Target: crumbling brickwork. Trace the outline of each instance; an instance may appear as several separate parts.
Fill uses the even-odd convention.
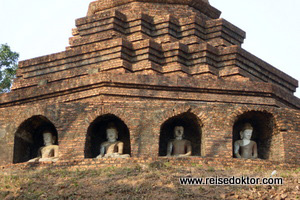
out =
[[[254,126],[253,140],[257,141],[260,159],[272,161],[296,163],[300,160],[299,132],[300,124],[300,100],[293,95],[299,82],[241,48],[246,33],[220,17],[220,12],[209,4],[200,0],[194,1],[172,0],[124,0],[108,1],[100,0],[91,3],[87,16],[76,20],[76,27],[66,51],[20,62],[11,93],[0,95],[0,164],[17,163],[24,162],[35,156],[37,150],[41,145],[41,133],[46,127],[56,134],[60,152],[60,160],[85,159],[89,160],[99,154],[100,143],[105,141],[105,128],[108,123],[114,122],[119,132],[119,139],[125,143],[124,152],[134,158],[158,158],[166,155],[167,141],[171,139],[174,126],[179,124],[185,127],[187,138],[192,141],[193,157],[205,157],[231,159],[233,155],[233,142],[237,140],[242,123],[249,122]]]

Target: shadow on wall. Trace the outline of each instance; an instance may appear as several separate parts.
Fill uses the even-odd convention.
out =
[[[55,136],[56,140],[54,144],[58,146],[57,131],[54,125],[45,117],[44,116],[38,115],[39,116],[34,116],[26,120],[20,125],[15,134],[14,143],[13,163],[18,163],[25,162],[29,160],[38,156],[38,151],[43,145],[44,147],[43,135],[43,131],[47,131],[51,132],[53,136]]]
[[[192,146],[192,155],[195,156],[201,156],[201,137],[202,133],[200,124],[202,124],[199,118],[194,114],[190,112],[188,112],[172,117],[162,124],[160,132],[159,147],[159,156],[166,156],[167,154],[167,146],[169,141],[173,139],[174,139],[174,127],[177,126],[183,126],[184,128],[184,136],[183,138],[190,141]]]
[[[238,140],[240,140],[240,132],[242,128],[245,123],[249,123],[253,126],[253,131],[251,139],[257,143],[258,157],[258,158],[263,159],[269,159],[270,154],[271,150],[271,145],[273,133],[274,128],[275,130],[275,125],[274,118],[272,114],[265,112],[255,111],[251,111],[243,114],[239,116],[234,124],[233,131],[233,138],[232,149],[233,151],[234,149],[234,142]],[[234,152],[232,151],[232,155],[234,156]]]
[[[87,158],[93,158],[97,157],[100,153],[100,145],[107,140],[106,137],[106,130],[109,124],[113,123],[116,127],[118,131],[118,141],[122,141],[124,144],[123,154],[131,154],[130,140],[130,136],[128,127],[126,125],[121,119],[116,116],[112,114],[107,114],[98,117],[91,123],[88,129],[86,139],[84,157]]]

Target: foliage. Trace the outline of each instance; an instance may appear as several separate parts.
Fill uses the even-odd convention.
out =
[[[12,82],[15,77],[17,66],[19,55],[18,53],[11,51],[10,47],[6,44],[1,44],[0,49],[0,93],[7,92],[9,92],[12,84]]]

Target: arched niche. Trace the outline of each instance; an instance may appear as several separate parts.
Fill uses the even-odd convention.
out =
[[[242,114],[243,115],[238,116],[233,126],[233,137],[232,150],[233,148],[232,154],[234,158],[234,142],[238,140],[240,140],[240,132],[242,128],[245,123],[249,123],[253,126],[253,131],[251,139],[257,143],[258,157],[258,158],[263,159],[269,159],[269,158],[271,151],[272,136],[274,135],[275,124],[273,115],[267,112],[254,111],[250,111]]]
[[[43,133],[46,131],[50,131],[55,138],[56,139],[54,145],[58,145],[57,135],[57,131],[53,123],[45,117],[40,115],[38,115],[30,118],[26,120],[20,125],[15,134],[14,143],[13,163],[20,163],[25,162],[29,160],[38,156],[38,151],[43,145],[44,147]]]
[[[183,138],[190,141],[192,146],[192,155],[195,156],[201,156],[201,138],[202,132],[201,128],[202,124],[198,117],[194,114],[190,112],[187,112],[170,118],[161,125],[159,143],[159,156],[166,156],[167,152],[167,146],[169,141],[173,139],[174,139],[174,127],[177,126],[183,126],[184,128],[184,136]]]
[[[124,143],[123,152],[125,154],[131,154],[130,140],[130,136],[128,127],[126,125],[121,119],[116,116],[112,114],[108,114],[97,117],[93,122],[92,122],[88,128],[87,133],[84,154],[85,158],[93,158],[97,157],[100,153],[100,145],[107,140],[106,137],[106,130],[109,124],[113,123],[116,127],[118,131],[118,141],[122,141]]]

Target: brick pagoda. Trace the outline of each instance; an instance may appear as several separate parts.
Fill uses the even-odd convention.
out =
[[[300,163],[300,100],[293,95],[298,85],[298,81],[277,69],[259,58],[244,50],[241,46],[245,37],[245,32],[224,19],[220,18],[221,12],[203,0],[98,0],[90,4],[87,16],[76,20],[76,28],[72,30],[73,37],[70,38],[70,45],[62,52],[19,62],[16,78],[10,93],[0,95],[0,165],[25,162],[37,156],[38,149],[43,145],[41,133],[46,129],[56,135],[60,151],[59,163],[72,160],[92,162],[99,153],[101,143],[106,140],[105,129],[110,122],[117,126],[120,140],[124,142],[124,153],[130,154],[131,158],[123,159],[122,163],[146,159],[164,159],[168,142],[173,136],[173,129],[175,125],[185,126],[185,137],[192,142],[193,157],[187,158],[185,162],[209,158],[224,159],[229,163],[239,159],[233,158],[233,144],[239,137],[239,132],[243,123],[250,122],[254,128],[252,139],[257,142],[258,148],[259,163],[269,162]]]

